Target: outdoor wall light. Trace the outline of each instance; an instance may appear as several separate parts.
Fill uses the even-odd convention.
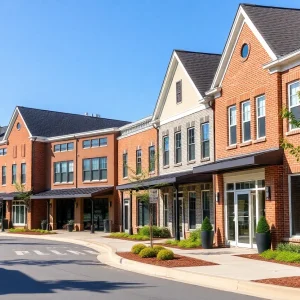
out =
[[[220,192],[216,192],[216,202],[219,203],[220,201]]]
[[[265,194],[266,200],[271,200],[271,187],[270,186],[266,186],[265,189]]]

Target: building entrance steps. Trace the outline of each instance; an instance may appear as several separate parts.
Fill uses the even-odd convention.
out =
[[[208,250],[200,249],[180,250],[182,249],[172,249],[175,253],[220,264],[213,266],[188,267],[182,268],[166,268],[129,261],[118,256],[117,252],[128,252],[134,244],[141,243],[150,244],[149,242],[131,241],[107,238],[109,234],[100,232],[93,234],[89,232],[77,232],[57,231],[57,234],[48,236],[25,236],[14,234],[4,233],[0,233],[0,239],[6,235],[10,236],[52,240],[75,243],[89,247],[100,252],[98,260],[105,264],[125,270],[174,280],[218,289],[242,293],[252,295],[257,295],[256,290],[259,291],[261,297],[268,299],[286,299],[287,292],[290,299],[299,299],[293,295],[299,293],[299,289],[288,288],[251,282],[253,280],[284,277],[300,276],[300,268],[291,266],[255,260],[239,257],[236,255],[257,253],[256,249],[240,248],[220,248]]]

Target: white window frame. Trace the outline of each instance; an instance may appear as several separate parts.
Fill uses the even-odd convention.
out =
[[[257,97],[256,98],[256,135],[257,139],[261,139],[266,137],[266,120],[265,123],[265,135],[263,136],[259,136],[259,118],[266,118],[266,99],[265,95],[261,95]],[[263,115],[259,116],[259,105],[258,107],[259,100],[262,98],[264,98],[264,110]],[[251,120],[250,123],[251,125]]]
[[[211,154],[211,152],[210,145],[211,147],[210,132],[211,128],[210,127],[210,122],[205,122],[200,125],[200,131],[201,139],[200,137],[201,153],[201,159],[209,159]],[[207,141],[209,146],[208,151],[209,151],[208,156],[204,156],[204,145]],[[208,126],[208,139],[204,139],[203,128],[206,126]]]
[[[169,221],[169,195],[170,194],[167,193],[163,194],[163,226],[166,227],[168,227]],[[167,220],[165,220],[165,212],[167,212]],[[165,200],[167,203],[167,209],[165,209]],[[165,226],[165,222],[168,225],[166,226]]]
[[[14,200],[12,204],[12,221],[14,226],[24,226],[26,225],[27,215],[27,209],[25,204],[24,201],[18,200]],[[15,212],[14,207],[18,207],[16,206],[23,207],[24,207],[24,223],[14,223],[15,217]],[[23,204],[21,203],[22,201],[23,203]]]
[[[189,231],[193,231],[197,229],[197,195],[196,191],[189,191],[188,194],[188,227]],[[190,194],[193,194],[191,193],[195,194],[195,228],[191,228],[190,225]]]
[[[236,105],[231,105],[233,106],[228,107],[228,123],[229,139],[228,143],[231,147],[232,146],[237,144],[237,130],[236,131],[236,135],[235,140],[236,138],[236,142],[235,144],[231,144],[231,127],[235,126],[236,128],[237,129],[237,114]],[[231,111],[234,107],[235,111],[235,124],[231,124]]]
[[[242,102],[242,113],[241,111],[242,115],[242,140],[243,144],[245,141],[245,143],[251,141],[251,104],[250,100],[249,100]],[[245,138],[244,131],[244,123],[247,123],[245,122],[250,122],[250,139],[248,140],[243,139]],[[250,117],[249,121],[245,121],[244,118],[244,106],[249,103],[250,111]]]
[[[290,102],[291,98],[291,86],[298,83],[299,85],[299,92],[300,90],[300,81],[298,80],[299,81],[295,81],[288,84],[288,104],[289,110],[291,113],[291,109],[295,107],[300,106],[300,98],[299,100],[299,104],[297,105],[293,105],[292,107]],[[300,128],[292,128],[292,124],[290,122],[289,124],[289,131],[291,131],[299,129]]]
[[[293,174],[289,174],[288,177],[288,185],[289,203],[289,218],[290,236],[291,238],[295,238],[299,239],[300,237],[300,235],[293,235],[292,231],[292,202],[291,185],[291,178],[295,176],[300,176],[300,173],[297,173]]]

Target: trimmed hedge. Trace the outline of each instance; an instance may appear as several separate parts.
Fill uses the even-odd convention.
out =
[[[300,254],[295,252],[284,251],[274,250],[276,251],[268,250],[261,254],[262,257],[269,260],[273,259],[280,262],[289,262],[291,263],[296,262],[300,262]]]
[[[141,251],[139,254],[140,257],[145,258],[149,258],[156,257],[156,252],[153,248],[149,247],[145,248],[142,250]]]
[[[166,249],[162,246],[158,245],[154,245],[153,248],[156,253],[156,256],[161,250],[165,250]]]
[[[131,249],[131,252],[135,254],[139,254],[142,250],[146,248],[147,247],[143,244],[138,244],[134,245]]]
[[[201,231],[212,231],[213,229],[212,225],[208,217],[204,217],[206,218],[204,219],[201,227]]]
[[[153,237],[160,238],[168,238],[171,236],[168,228],[162,227],[152,226],[153,233]],[[145,226],[141,228],[140,227],[138,234],[144,236],[150,236],[150,228],[149,226]]]
[[[270,227],[265,217],[263,215],[259,220],[256,230],[257,233],[265,233],[270,232]]]
[[[174,259],[174,255],[173,251],[165,249],[165,250],[158,251],[160,252],[157,255],[157,259],[160,260],[170,260]]]
[[[286,251],[298,253],[300,254],[300,245],[289,243],[280,243],[279,245],[278,243],[277,250],[282,251]]]

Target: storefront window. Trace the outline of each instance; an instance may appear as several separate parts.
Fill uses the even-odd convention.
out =
[[[228,240],[234,241],[235,239],[235,213],[234,196],[234,192],[227,192],[227,217],[228,223],[227,221]]]
[[[293,236],[300,235],[300,176],[291,176],[291,188],[290,192],[291,198],[291,221],[290,219],[291,224],[292,234]]]
[[[26,217],[26,207],[24,203],[24,201],[13,201],[12,209],[13,215],[13,224],[16,225],[25,225]]]

